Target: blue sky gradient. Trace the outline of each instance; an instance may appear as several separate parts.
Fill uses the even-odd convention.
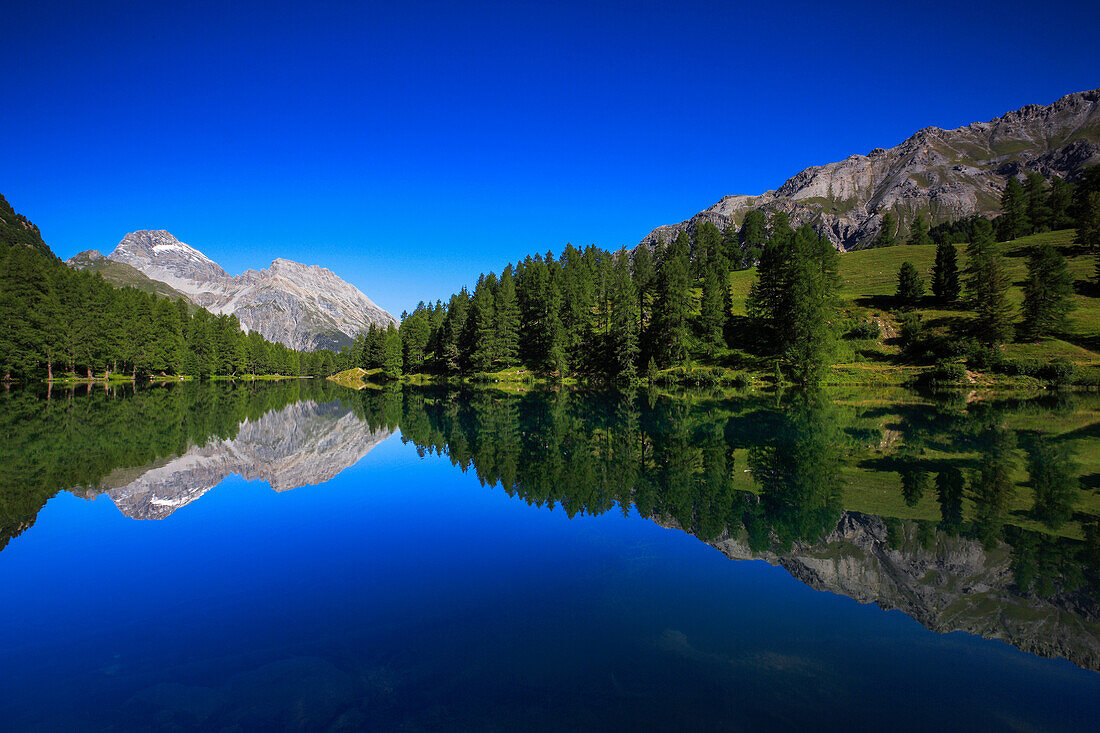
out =
[[[4,42],[0,47],[7,111],[0,118],[0,193],[42,228],[45,239],[62,258],[91,247],[108,253],[123,235],[136,229],[167,229],[235,273],[282,257],[329,267],[394,313],[474,283],[479,272],[567,243],[630,247],[655,226],[682,220],[726,194],[770,190],[805,167],[896,144],[923,126],[954,127],[1100,85],[1100,3],[869,3],[827,4],[516,3],[318,4],[220,3],[159,4],[3,2]]]

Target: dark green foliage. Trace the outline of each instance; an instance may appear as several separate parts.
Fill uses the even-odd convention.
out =
[[[987,222],[978,222],[974,240],[968,245],[967,286],[970,299],[977,314],[976,323],[976,337],[986,344],[1000,344],[1010,336],[1012,325],[1012,309],[1007,297],[1010,282],[1005,270],[999,250],[993,238],[992,226]]]
[[[1073,282],[1065,259],[1052,245],[1045,243],[1030,249],[1028,257],[1028,276],[1024,285],[1023,320],[1020,334],[1027,339],[1036,339],[1052,335],[1064,329],[1067,315],[1072,308]]]
[[[400,331],[391,324],[384,333],[382,357],[382,370],[386,377],[390,379],[400,378],[402,374],[403,350]]]
[[[881,328],[877,323],[869,322],[862,322],[854,325],[845,333],[845,338],[855,340],[878,340],[881,336]]]
[[[960,292],[960,287],[956,248],[953,244],[946,241],[942,241],[937,244],[934,264],[932,271],[932,290],[934,295],[941,303],[954,301],[958,299]]]
[[[929,226],[924,214],[918,214],[913,221],[907,243],[909,245],[924,245],[932,243],[932,239],[929,233]]]
[[[0,248],[19,246],[27,247],[47,256],[53,258],[53,254],[42,238],[38,228],[23,216],[15,212],[6,199],[0,194]]]
[[[1005,241],[1024,236],[1032,231],[1032,226],[1028,216],[1028,197],[1023,187],[1015,176],[1011,176],[1007,181],[1001,200],[1002,215],[996,219],[997,235],[1000,241]]]
[[[1075,503],[1078,497],[1079,489],[1077,477],[1079,473],[1071,452],[1064,444],[1059,444],[1045,437],[1040,436],[1031,440],[1027,446],[1029,483],[1034,495],[1032,514],[1052,529],[1058,529],[1072,518]]]
[[[708,351],[723,345],[729,286],[728,274],[714,265],[709,265],[704,272],[700,305],[700,336]]]
[[[1024,187],[1024,193],[1027,209],[1027,220],[1029,224],[1029,233],[1048,232],[1051,228],[1053,213],[1050,199],[1051,191],[1047,185],[1046,179],[1040,173],[1032,172],[1027,175]]]
[[[904,261],[899,270],[896,296],[905,306],[915,306],[924,295],[924,281],[910,261]]]
[[[976,226],[980,220],[986,220],[980,215],[976,214],[959,220],[946,222],[933,226],[930,230],[930,235],[933,241],[938,244],[948,243],[953,244],[966,243],[973,240]]]
[[[758,261],[768,238],[767,229],[767,216],[762,210],[752,210],[747,213],[739,232],[739,242],[742,254],[742,267],[750,267]]]
[[[608,375],[612,380],[630,382],[637,377],[637,363],[640,355],[638,301],[631,274],[629,253],[624,249],[616,254],[609,289],[609,298],[611,306],[609,337],[609,354]]]
[[[684,361],[687,355],[687,343],[689,332],[690,301],[689,242],[687,235],[682,232],[665,251],[658,268],[657,313],[653,323],[656,356],[664,366],[676,365]]]
[[[898,222],[892,211],[886,211],[882,215],[879,231],[873,243],[873,247],[888,247],[898,245]]]
[[[68,268],[53,256],[35,229],[0,197],[0,342],[0,380],[52,380],[61,371],[71,375],[102,379],[120,373],[134,377],[237,375],[247,371],[256,374],[327,374],[353,365],[349,354],[336,355],[329,351],[306,355],[267,341],[258,333],[244,334],[235,315],[213,315],[201,308],[194,311],[183,300],[171,301],[131,287],[114,288],[97,275]],[[311,370],[303,369],[303,359]]]

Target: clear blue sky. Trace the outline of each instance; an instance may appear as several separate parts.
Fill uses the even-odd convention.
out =
[[[1100,85],[1100,3],[812,3],[773,7],[766,3],[377,3],[59,3],[2,1],[4,113],[0,118],[0,193],[41,227],[46,240],[63,259],[88,248],[109,252],[127,231],[165,228],[236,273],[281,257],[328,266],[394,313],[475,282],[478,272],[566,244],[633,245],[654,226],[679,221],[730,193],[756,193],[777,186],[804,167],[895,144],[922,126],[954,127]]]

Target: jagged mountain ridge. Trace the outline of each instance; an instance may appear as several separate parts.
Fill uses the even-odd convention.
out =
[[[236,474],[249,481],[258,479],[268,482],[276,492],[327,482],[366,456],[373,448],[391,435],[393,431],[381,429],[373,430],[351,410],[338,402],[318,403],[307,399],[268,413],[256,420],[243,422],[234,438],[226,440],[213,440],[202,446],[192,446],[183,454],[137,468],[117,469],[105,478],[99,487],[84,492],[90,499],[105,492],[125,516],[135,519],[164,519],[178,509],[196,500],[231,475]]]
[[[842,161],[806,168],[776,190],[757,195],[730,195],[679,224],[656,227],[639,244],[652,247],[660,236],[667,242],[683,231],[690,233],[705,220],[721,228],[740,225],[749,210],[786,211],[795,227],[807,222],[842,251],[869,246],[880,229],[883,212],[893,211],[903,223],[899,233],[907,234],[909,221],[923,211],[933,224],[979,213],[987,216],[998,212],[1000,196],[1008,176],[1036,170],[1047,177],[1071,178],[1088,165],[1100,163],[1100,89],[1066,95],[1050,105],[1029,105],[988,122],[979,122],[951,130],[926,127],[891,149],[876,148],[866,155],[852,155]]]
[[[372,324],[383,327],[396,323],[396,319],[356,288],[327,269],[277,258],[267,270],[251,270],[234,277],[198,250],[180,241],[168,232],[143,230],[127,234],[109,256],[110,260],[131,266],[150,279],[164,283],[197,304],[217,314],[230,313],[236,315],[246,330],[260,332],[265,338],[299,350],[338,349],[352,341]]]
[[[884,518],[845,510],[833,530],[817,544],[797,543],[787,552],[753,551],[744,538],[727,533],[706,542],[734,561],[760,559],[783,568],[796,579],[817,590],[845,596],[862,603],[874,603],[885,610],[898,609],[936,633],[962,631],[982,637],[1000,639],[1024,651],[1044,657],[1061,657],[1087,669],[1100,671],[1100,610],[1095,601],[1072,594],[1045,598],[1020,594],[1013,589],[1014,575],[1007,545],[986,551],[979,541],[962,537],[942,538],[934,550],[922,547],[912,528],[904,532],[900,546],[892,545]],[[687,531],[672,518],[654,519],[659,526]]]

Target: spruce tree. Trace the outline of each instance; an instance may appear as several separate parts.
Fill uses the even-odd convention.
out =
[[[1052,210],[1050,205],[1048,189],[1046,180],[1040,173],[1032,172],[1027,175],[1024,187],[1024,195],[1027,207],[1027,216],[1029,224],[1029,233],[1045,232],[1051,229]]]
[[[638,300],[638,307],[639,329],[647,327],[650,321],[648,317],[648,305],[656,277],[652,254],[649,248],[643,244],[634,250],[632,268],[632,277],[635,290]]]
[[[466,349],[471,370],[483,372],[491,370],[498,352],[497,345],[495,302],[496,279],[494,273],[480,277],[471,300],[469,317],[467,321],[466,338]]]
[[[976,336],[984,343],[991,345],[1002,343],[1010,336],[1012,325],[1012,309],[1007,298],[1010,283],[989,222],[983,219],[975,222],[975,234],[967,249],[968,260],[967,269],[967,290],[976,313]]]
[[[923,214],[918,214],[913,222],[907,242],[908,245],[924,245],[932,243],[932,239],[929,233],[929,227],[926,219]]]
[[[1072,214],[1074,191],[1074,185],[1060,178],[1054,178],[1051,183],[1051,188],[1048,200],[1048,205],[1050,209],[1050,227],[1055,230],[1069,228],[1074,226]]]
[[[399,330],[391,324],[386,330],[383,337],[382,370],[386,377],[390,379],[398,379],[402,376],[403,354],[401,336]]]
[[[781,333],[780,313],[790,292],[789,273],[788,265],[793,245],[794,233],[784,212],[778,212],[772,217],[770,238],[761,253],[756,278],[750,287],[746,305],[758,339],[765,348],[773,352],[780,351],[787,338]]]
[[[714,266],[720,269],[728,270],[729,266],[722,251],[722,234],[714,224],[708,221],[703,221],[695,230],[692,264],[695,276],[701,279],[708,267]]]
[[[767,215],[761,210],[752,210],[746,213],[739,234],[739,238],[742,255],[742,267],[751,267],[760,257],[763,249],[768,240],[767,225]]]
[[[905,260],[899,269],[896,296],[905,306],[915,306],[924,295],[924,283],[917,270],[911,262]]]
[[[498,356],[504,366],[511,366],[517,363],[520,343],[520,312],[512,268],[510,264],[504,270],[497,288],[495,307],[497,345]]]
[[[1010,176],[1007,182],[1001,200],[1002,215],[997,219],[998,236],[1002,242],[1018,238],[1030,233],[1031,226],[1028,220],[1027,208],[1028,204],[1026,193],[1018,180],[1015,176]]]
[[[639,334],[638,303],[631,274],[630,255],[624,248],[615,255],[611,281],[609,289],[611,306],[610,327],[608,334],[610,342],[609,377],[620,381],[633,381],[637,375],[637,364],[639,357]]]
[[[895,216],[890,210],[883,213],[879,231],[874,241],[874,247],[889,247],[898,244],[897,222]]]
[[[687,355],[687,343],[689,334],[690,294],[690,274],[689,253],[690,243],[686,234],[682,232],[665,251],[658,272],[658,297],[654,315],[655,337],[658,355],[665,366],[682,363]]]
[[[1028,339],[1036,339],[1053,335],[1065,328],[1067,314],[1072,309],[1073,283],[1065,258],[1050,243],[1044,243],[1030,249],[1027,263],[1028,276],[1024,286],[1023,319],[1021,330],[1023,336]]]
[[[722,274],[717,265],[713,264],[707,267],[703,278],[700,305],[700,335],[703,342],[707,347],[708,355],[715,348],[721,345],[724,340],[724,328],[726,320],[725,308],[727,300],[726,293],[729,289],[728,276]]]
[[[935,259],[932,271],[932,290],[934,295],[941,303],[954,301],[959,297],[960,289],[956,246],[944,240],[937,244]]]
[[[814,386],[820,382],[828,365],[835,344],[836,292],[839,284],[837,254],[836,249],[808,225],[804,225],[795,233],[786,279],[790,286],[789,298],[785,299],[780,318],[783,323],[779,331],[786,336],[783,351],[784,359],[793,382],[801,385]]]

